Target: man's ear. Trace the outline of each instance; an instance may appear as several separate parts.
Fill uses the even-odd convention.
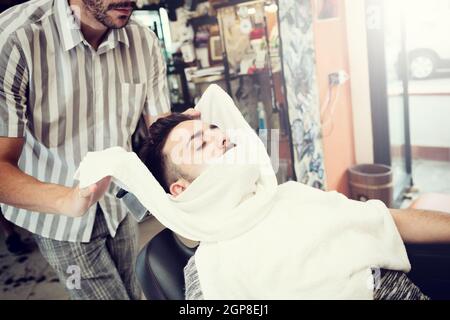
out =
[[[169,188],[170,193],[175,197],[182,193],[189,185],[189,182],[184,179],[178,179],[178,180],[171,184]]]

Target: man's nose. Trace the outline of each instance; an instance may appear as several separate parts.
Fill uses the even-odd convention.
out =
[[[222,139],[222,147],[225,148],[228,146],[229,142],[229,140],[227,136],[223,136]]]

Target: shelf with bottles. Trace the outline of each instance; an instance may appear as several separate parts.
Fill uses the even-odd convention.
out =
[[[189,19],[187,23],[193,27],[192,41],[181,48],[188,66],[186,70],[188,81],[196,82],[217,81],[223,73],[226,83],[236,78],[274,72],[281,72],[277,16],[276,11],[268,10],[274,7],[269,5],[267,1],[257,0],[259,1],[208,1],[218,10],[210,11],[204,15]],[[226,90],[231,94],[230,85],[226,84]]]
[[[267,1],[259,0],[258,1],[242,2],[235,5],[230,5],[219,7],[217,11],[218,20],[221,34],[225,59],[224,64],[228,67],[230,75],[235,74],[247,74],[262,70],[267,71],[277,71],[281,69],[277,13],[273,6],[267,5]]]
[[[280,173],[279,182],[283,182],[292,178],[293,172],[292,146],[287,108],[285,100],[284,83],[281,62],[281,50],[278,27],[277,4],[273,1],[257,0],[255,1],[214,1],[222,40],[225,72],[225,78],[224,82],[226,89],[231,95],[249,124],[258,133],[266,134],[270,137],[263,137],[270,153],[272,140],[277,140],[278,151],[274,151],[283,164]],[[272,136],[272,132],[278,134],[278,136]]]

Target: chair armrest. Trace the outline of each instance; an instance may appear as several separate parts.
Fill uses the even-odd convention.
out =
[[[450,299],[450,244],[406,244],[406,247],[409,259],[411,263],[411,270],[408,276],[422,291],[433,299]]]

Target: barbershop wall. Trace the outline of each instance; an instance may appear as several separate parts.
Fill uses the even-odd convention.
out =
[[[353,133],[352,102],[351,97],[350,80],[334,89],[331,97],[336,96],[336,90],[339,89],[334,106],[334,112],[330,116],[330,109],[322,117],[323,151],[328,190],[335,190],[348,195],[347,168],[355,163],[355,150]],[[346,27],[345,0],[335,0],[336,9],[336,16],[328,19],[319,19],[320,11],[319,5],[320,1],[312,0],[314,11],[314,33],[316,53],[317,73],[317,78],[319,89],[319,96],[320,104],[323,108],[326,103],[328,88],[328,74],[342,70],[350,74],[348,58],[348,52]]]
[[[279,0],[280,35],[282,47],[283,66],[290,125],[291,129],[294,159],[294,167],[297,181],[317,188],[326,189],[327,185],[324,164],[321,136],[320,113],[320,106],[318,97],[317,74],[314,42],[314,35],[312,9],[312,0]]]

